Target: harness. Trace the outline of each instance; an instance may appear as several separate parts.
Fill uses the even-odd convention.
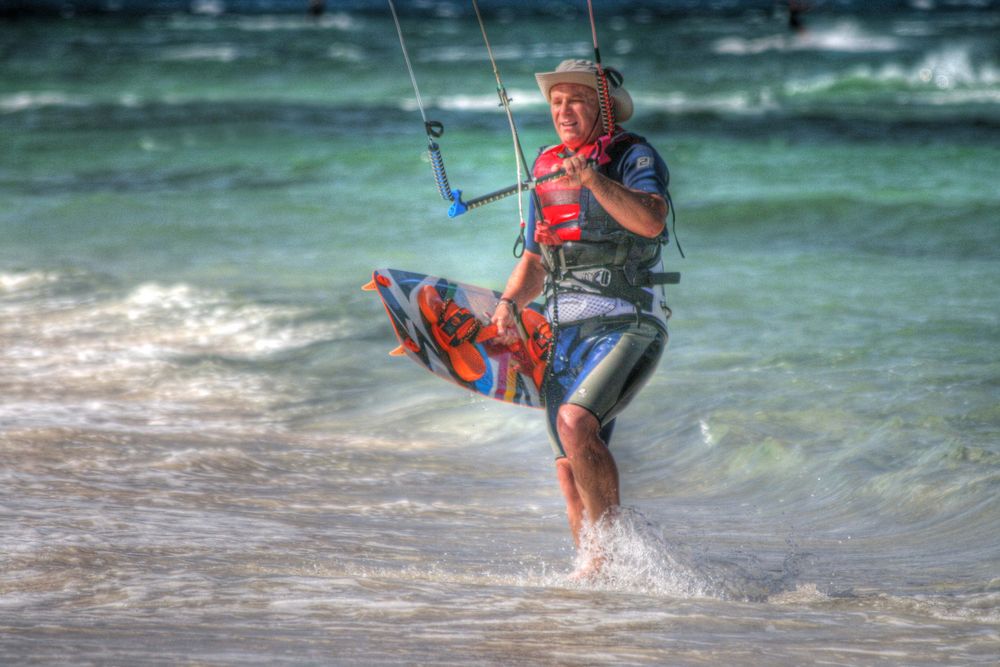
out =
[[[540,244],[544,261],[560,292],[581,292],[622,299],[634,304],[642,311],[649,313],[653,310],[653,294],[643,288],[680,282],[679,272],[663,273],[652,270],[660,264],[661,247],[666,241],[666,232],[656,238],[645,238],[624,228],[602,207],[589,189],[567,185],[564,178],[537,184],[536,191],[541,208],[540,218],[536,222],[535,240]],[[606,148],[609,162],[597,168],[605,175],[609,175],[610,166],[618,162],[629,147],[637,143],[645,143],[645,139],[632,133],[622,132],[617,134]],[[532,172],[536,179],[558,169],[569,153],[563,144],[541,150]],[[578,152],[590,152],[593,145],[580,148]]]

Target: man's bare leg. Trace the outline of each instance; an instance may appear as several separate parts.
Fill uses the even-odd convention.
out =
[[[600,423],[588,409],[567,403],[560,408],[557,423],[558,432],[565,451],[569,470],[557,468],[561,486],[567,501],[567,511],[572,531],[575,519],[577,526],[573,536],[576,543],[580,547],[580,531],[583,517],[595,523],[611,517],[619,504],[619,480],[617,467],[610,452],[600,436]],[[599,570],[603,560],[598,552],[593,554],[591,562],[582,566],[580,575],[585,576]],[[577,502],[564,485],[564,478],[566,483],[572,481],[576,491]],[[583,516],[573,516],[581,502],[584,511]]]
[[[583,503],[578,492],[569,460],[564,457],[556,460],[557,479],[566,502],[567,517],[575,546],[579,549],[584,509]]]

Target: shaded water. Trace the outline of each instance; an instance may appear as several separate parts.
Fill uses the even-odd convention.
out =
[[[910,12],[861,18],[815,15],[805,36],[788,36],[779,21],[702,16],[667,22],[617,16],[601,24],[606,60],[623,68],[639,109],[630,125],[660,148],[671,168],[686,261],[667,251],[684,282],[671,290],[671,345],[648,387],[620,421],[614,442],[627,508],[610,544],[617,558],[605,580],[582,586],[566,579],[574,560],[540,413],[476,399],[385,353],[396,344],[377,299],[358,290],[375,267],[390,266],[499,287],[511,266],[517,211],[513,200],[450,221],[421,155],[422,131],[389,17],[333,13],[317,23],[289,16],[190,16],[4,24],[0,70],[0,515],[0,656],[9,663],[100,664],[412,663],[781,664],[992,664],[1000,648],[998,299],[1000,67],[993,12]],[[448,129],[441,142],[453,184],[475,195],[513,182],[512,152],[476,27],[469,17],[410,19],[406,26],[423,94]],[[543,17],[492,22],[490,34],[528,146],[550,140],[530,74],[588,50],[588,28]]]

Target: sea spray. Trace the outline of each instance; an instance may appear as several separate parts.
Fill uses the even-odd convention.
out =
[[[621,507],[614,519],[585,524],[576,561],[577,572],[581,572],[596,558],[602,562],[599,573],[580,579],[582,585],[595,588],[628,591],[639,591],[658,596],[684,598],[714,598],[726,600],[763,601],[775,594],[794,589],[802,556],[790,542],[791,550],[777,573],[763,570],[757,557],[751,554],[737,553],[727,557],[711,555],[694,547],[666,537],[663,528],[653,523],[636,507]]]

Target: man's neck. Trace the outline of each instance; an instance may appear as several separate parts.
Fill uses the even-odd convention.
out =
[[[598,125],[591,133],[588,140],[575,145],[571,145],[566,143],[562,144],[563,148],[571,154],[575,154],[582,148],[587,148],[594,145],[602,135],[603,125]],[[621,132],[621,128],[616,127],[614,131],[616,135]]]

